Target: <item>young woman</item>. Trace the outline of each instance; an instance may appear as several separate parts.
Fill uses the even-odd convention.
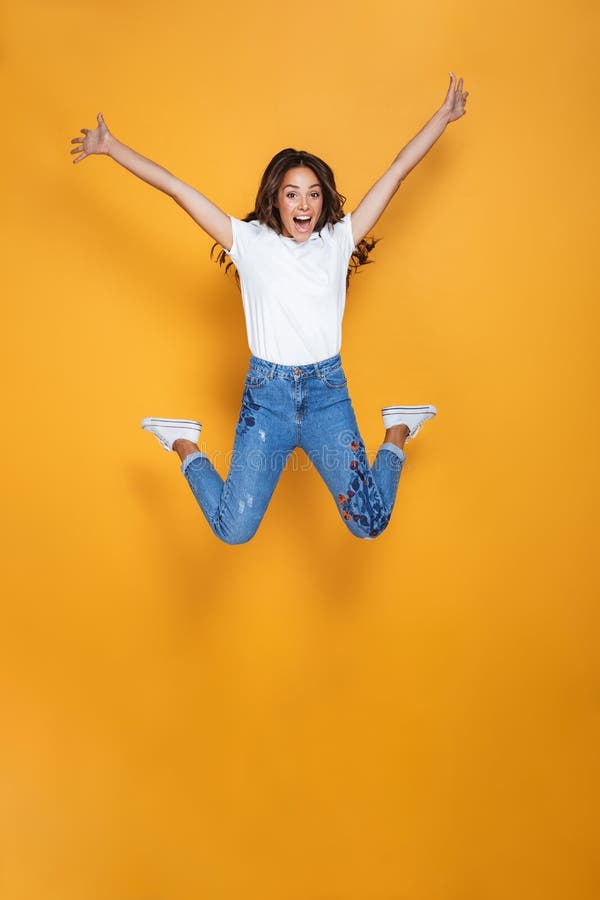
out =
[[[357,425],[340,359],[341,327],[350,270],[367,262],[374,242],[365,239],[404,180],[451,122],[464,115],[468,93],[462,91],[463,81],[452,74],[443,105],[404,148],[352,213],[343,214],[344,197],[337,191],[332,169],[313,153],[284,149],[271,160],[262,178],[254,209],[243,221],[226,214],[204,195],[119,141],[109,132],[100,112],[94,130],[80,129],[84,137],[73,137],[74,164],[95,153],[108,155],[135,175],[172,197],[222,248],[219,263],[227,256],[235,264],[241,287],[251,358],[245,382],[230,471],[225,482],[197,444],[202,425],[194,420],[145,418],[141,427],[155,435],[163,447],[179,456],[183,473],[214,534],[231,545],[248,541],[256,532],[287,459],[294,447],[302,447],[323,477],[350,532],[359,538],[375,538],[389,522],[405,457],[403,447],[437,411],[433,406],[395,406],[382,409],[385,437],[371,468]]]

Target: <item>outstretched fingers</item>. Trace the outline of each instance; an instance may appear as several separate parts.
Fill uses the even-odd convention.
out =
[[[444,104],[446,109],[451,117],[451,121],[463,115],[466,111],[465,106],[466,100],[468,96],[468,92],[463,92],[463,77],[459,78],[458,83],[456,83],[456,76],[450,71],[450,83]]]
[[[86,143],[91,133],[93,137],[93,130],[83,127],[79,130],[83,136],[77,136],[70,140],[72,144],[77,144],[78,146],[74,147],[70,152],[72,155],[77,154],[73,160],[73,164],[81,161],[89,156],[90,147],[89,142],[86,149]],[[101,113],[98,118],[101,119]]]
[[[87,153],[83,144],[86,138],[80,137],[76,137],[71,140],[71,144],[77,144],[70,152],[71,155],[76,155],[73,160],[73,164],[79,162],[87,157]]]
[[[455,91],[455,77],[454,73],[450,72],[450,85],[449,85],[446,97],[446,102],[448,103],[452,102]]]

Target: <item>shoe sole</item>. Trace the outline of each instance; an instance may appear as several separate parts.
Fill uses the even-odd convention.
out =
[[[179,427],[202,427],[200,422],[193,420],[189,420],[171,419],[151,417],[147,417],[142,420],[141,427],[144,429],[154,426]]]

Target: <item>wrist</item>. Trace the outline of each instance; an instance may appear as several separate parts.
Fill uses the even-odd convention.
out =
[[[449,114],[448,110],[442,107],[434,114],[434,118],[444,127],[450,122]]]
[[[115,158],[114,153],[115,149],[119,142],[111,133],[107,133],[105,144],[106,148],[103,152],[110,157]]]

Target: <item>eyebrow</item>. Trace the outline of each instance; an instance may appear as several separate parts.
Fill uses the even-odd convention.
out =
[[[290,184],[284,186],[284,190],[285,189],[289,187],[295,188],[299,190],[301,186]],[[309,189],[317,187],[320,187],[321,185],[317,183],[310,186]]]

